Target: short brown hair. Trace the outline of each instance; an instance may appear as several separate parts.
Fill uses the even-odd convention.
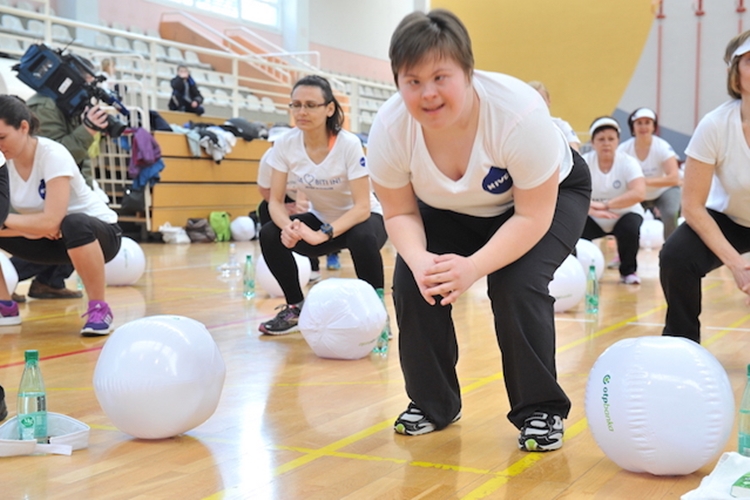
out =
[[[731,39],[726,48],[725,52],[724,61],[729,65],[729,69],[727,77],[727,89],[728,93],[733,99],[741,99],[741,91],[739,75],[739,63],[740,57],[732,57],[734,51],[750,37],[750,30],[748,30]]]
[[[411,68],[423,61],[429,55],[434,55],[441,58],[448,58],[456,61],[469,78],[473,74],[474,60],[470,38],[467,29],[457,16],[448,10],[436,9],[426,13],[416,11],[404,17],[397,27],[392,36],[390,44],[389,55],[395,82],[398,88],[398,71]]]

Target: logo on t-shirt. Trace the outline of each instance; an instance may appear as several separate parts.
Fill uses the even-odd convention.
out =
[[[363,155],[360,160],[359,162],[362,167],[365,167],[366,165],[366,159]]]
[[[615,189],[619,189],[622,185],[622,184],[620,180],[615,180],[613,183],[613,188]]]
[[[482,181],[482,186],[485,191],[494,194],[502,194],[508,191],[512,187],[513,183],[511,176],[506,169],[500,168],[495,166],[491,166],[488,173]]]
[[[46,199],[46,184],[43,178],[40,182],[40,183],[38,191],[40,196],[43,200]]]

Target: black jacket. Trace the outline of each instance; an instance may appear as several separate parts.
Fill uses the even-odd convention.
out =
[[[200,105],[203,101],[203,97],[200,92],[197,85],[191,76],[186,80],[185,80],[176,75],[171,81],[171,85],[173,92],[170,101],[170,109],[177,109],[184,106],[189,107],[192,101],[196,101]],[[184,98],[185,94],[185,85],[188,85],[188,93],[191,99],[190,101],[186,102]]]

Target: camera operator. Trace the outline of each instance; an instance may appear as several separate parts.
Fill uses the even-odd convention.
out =
[[[97,105],[87,108],[83,114],[94,127],[85,125],[83,116],[69,116],[56,105],[56,100],[36,92],[26,103],[28,107],[38,118],[41,126],[38,135],[59,142],[70,152],[89,186],[93,186],[91,163],[88,150],[94,141],[98,131],[93,127],[107,128],[107,113]],[[19,282],[34,277],[29,289],[29,297],[40,299],[65,299],[82,297],[82,292],[65,288],[65,281],[72,273],[74,269],[71,264],[46,265],[29,262],[14,256],[11,260],[19,276]],[[25,301],[24,295],[14,294],[13,299],[19,302]],[[93,76],[82,72],[87,81],[93,81]]]

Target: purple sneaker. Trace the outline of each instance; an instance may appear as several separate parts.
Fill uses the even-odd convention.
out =
[[[110,308],[106,302],[102,301],[89,301],[88,311],[82,317],[88,316],[87,322],[81,331],[81,335],[87,337],[109,335],[112,331],[112,326],[113,316]]]
[[[21,318],[19,314],[19,309],[17,303],[14,301],[8,301],[0,300],[0,326],[4,326],[17,325],[21,324]]]

